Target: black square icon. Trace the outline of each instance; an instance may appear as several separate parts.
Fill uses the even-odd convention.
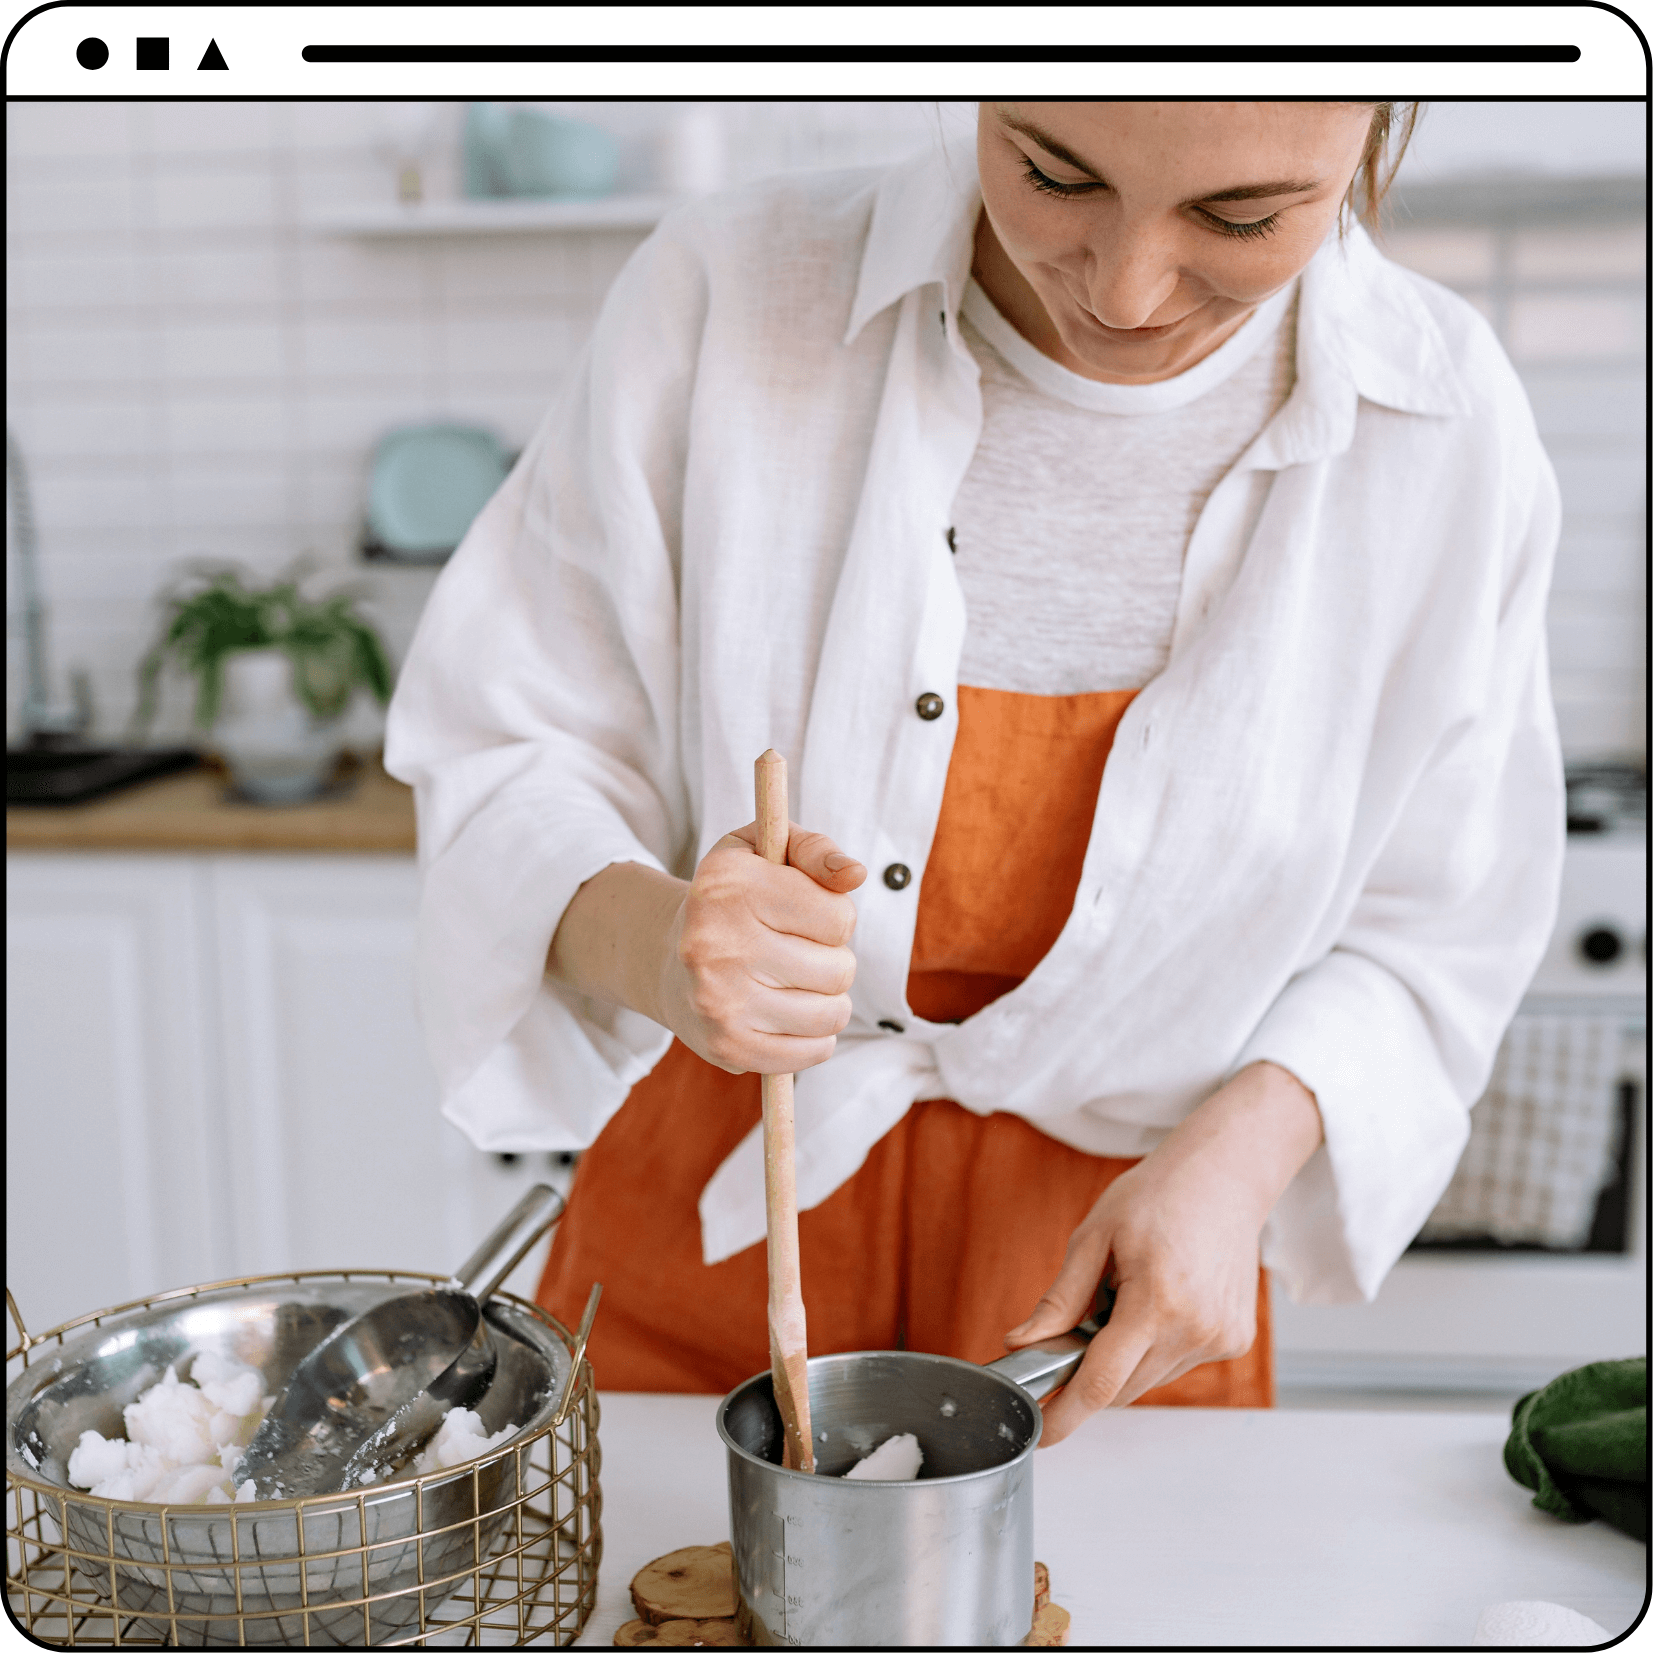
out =
[[[166,71],[169,67],[169,37],[138,37],[136,43],[136,68],[141,71],[148,70]]]

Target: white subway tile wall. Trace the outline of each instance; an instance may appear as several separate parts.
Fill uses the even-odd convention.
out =
[[[367,467],[376,439],[393,426],[441,418],[491,425],[513,449],[528,440],[582,345],[605,290],[642,235],[618,232],[419,240],[390,244],[328,238],[316,226],[324,214],[392,199],[396,153],[420,147],[428,195],[455,195],[461,106],[354,103],[9,104],[8,109],[8,411],[33,483],[54,684],[61,696],[70,670],[90,674],[101,734],[120,734],[134,704],[135,668],[155,625],[154,596],[188,559],[229,559],[271,573],[308,554],[322,576],[356,580],[397,657],[404,651],[435,574],[360,562],[357,549]],[[1460,291],[1494,320],[1523,375],[1563,485],[1566,520],[1552,606],[1552,663],[1565,744],[1573,757],[1641,755],[1644,717],[1643,224],[1614,221],[1511,229],[1468,223],[1402,225],[1387,240],[1392,256]],[[933,141],[941,125],[970,119],[967,107],[912,103],[755,103],[720,105],[730,182],[795,167],[879,164]],[[552,106],[606,124],[622,142],[621,188],[658,188],[674,107],[643,103]],[[22,681],[13,569],[8,557],[7,736],[15,736]],[[164,699],[159,734],[187,731],[191,697],[176,683]],[[371,706],[357,710],[357,739],[370,745],[381,725]]]
[[[1641,217],[1525,226],[1509,221],[1451,226],[1395,224],[1384,238],[1390,256],[1477,301],[1494,322],[1525,383],[1563,495],[1564,522],[1549,610],[1551,671],[1564,749],[1572,759],[1645,758],[1646,680],[1646,228]]]

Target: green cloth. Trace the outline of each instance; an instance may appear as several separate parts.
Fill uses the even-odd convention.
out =
[[[1518,1401],[1512,1416],[1513,1428],[1504,1449],[1505,1465],[1516,1482],[1535,1490],[1534,1505],[1566,1521],[1583,1522],[1599,1516],[1626,1533],[1647,1543],[1650,1521],[1647,1421],[1647,1366],[1646,1357],[1594,1363],[1566,1373]]]

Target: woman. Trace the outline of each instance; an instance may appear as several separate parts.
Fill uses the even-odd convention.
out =
[[[1344,209],[1377,207],[1397,105],[1068,103],[982,105],[976,140],[885,171],[784,178],[679,210],[617,279],[575,380],[437,585],[392,707],[389,766],[419,789],[422,1005],[451,1117],[484,1149],[587,1146],[541,1294],[566,1319],[598,1278],[607,1289],[592,1360],[606,1388],[722,1390],[767,1364],[758,1073],[796,1071],[801,1250],[812,1351],[909,1346],[980,1360],[1075,1324],[1105,1277],[1118,1288],[1113,1317],[1046,1416],[1052,1442],[1101,1407],[1139,1401],[1266,1404],[1272,1399],[1262,1260],[1304,1301],[1370,1297],[1447,1183],[1501,1035],[1550,931],[1564,823],[1542,627],[1558,503],[1521,389],[1488,328],[1465,302],[1385,262]],[[751,761],[771,744],[792,760],[795,826],[785,868],[754,854]]]

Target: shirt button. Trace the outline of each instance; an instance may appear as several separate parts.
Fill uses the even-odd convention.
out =
[[[915,704],[916,712],[922,720],[931,721],[941,716],[945,706],[943,698],[933,692],[927,692],[920,695]]]
[[[894,1034],[902,1034],[905,1030],[901,1023],[891,1020],[882,1020],[878,1023],[878,1027]]]
[[[909,867],[898,862],[887,866],[883,873],[883,881],[890,889],[899,891],[907,887],[912,877]]]
[[[956,553],[957,549],[956,538],[956,531],[954,527],[950,526],[945,531],[945,536],[947,544],[951,553]]]

